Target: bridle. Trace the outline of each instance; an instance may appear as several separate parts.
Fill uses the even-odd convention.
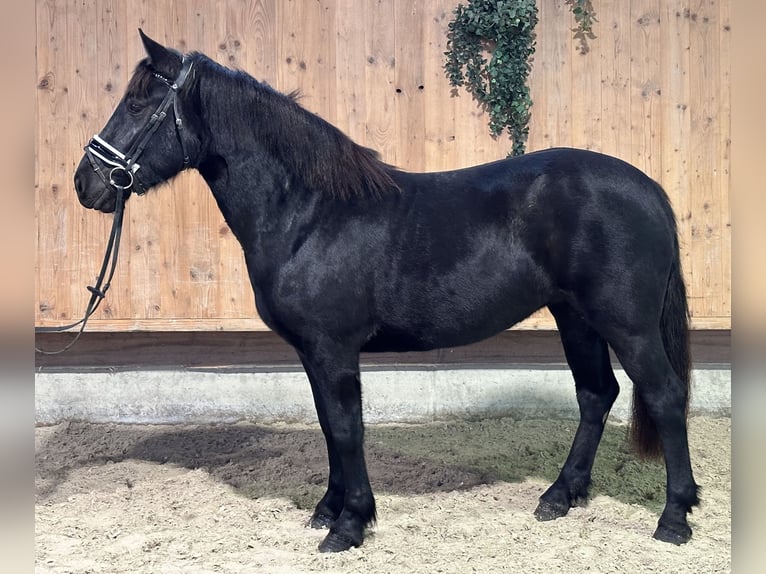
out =
[[[182,67],[176,80],[172,82],[155,71],[152,75],[167,85],[168,91],[158,108],[143,127],[133,139],[126,152],[121,151],[96,134],[91,139],[84,149],[92,167],[104,184],[129,195],[136,182],[139,186],[134,191],[141,196],[147,191],[136,174],[141,167],[137,161],[142,154],[146,146],[167,115],[167,111],[172,104],[177,136],[181,144],[183,156],[183,170],[189,166],[190,160],[183,134],[183,123],[179,112],[177,95],[189,76],[193,65],[192,59],[183,58]],[[97,163],[96,157],[112,168],[107,177]]]
[[[56,351],[47,351],[34,347],[38,353],[50,355],[62,353],[70,348],[80,337],[90,316],[95,312],[110,287],[117,263],[125,200],[133,190],[140,196],[147,191],[136,174],[141,167],[137,161],[144,149],[167,115],[167,111],[172,104],[175,121],[176,134],[181,144],[183,156],[183,170],[190,166],[190,158],[183,136],[183,123],[179,111],[177,94],[189,77],[193,63],[191,59],[184,58],[178,77],[172,82],[156,72],[153,75],[167,85],[168,91],[158,108],[143,127],[133,139],[126,152],[122,152],[98,135],[94,135],[84,149],[92,168],[108,189],[113,188],[116,192],[113,224],[102,265],[95,286],[86,286],[91,296],[84,315],[79,321],[67,325],[55,327],[36,327],[34,332],[59,332],[66,331],[80,325],[79,330],[74,339],[63,348]],[[111,167],[107,178],[96,159]]]

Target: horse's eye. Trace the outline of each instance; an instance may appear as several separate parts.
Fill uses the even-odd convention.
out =
[[[138,113],[142,111],[143,107],[140,103],[136,102],[130,102],[128,105],[129,111],[133,113]]]

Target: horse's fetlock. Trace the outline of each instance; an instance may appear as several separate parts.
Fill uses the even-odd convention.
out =
[[[376,504],[372,492],[368,492],[353,496],[347,496],[345,503],[344,509],[357,515],[364,526],[374,523],[376,520]]]
[[[591,482],[590,476],[581,476],[573,479],[570,483],[570,497],[573,501],[575,500],[588,499]]]
[[[668,490],[668,500],[669,504],[677,505],[684,514],[691,511],[692,507],[700,505],[700,499],[699,497],[700,487],[695,484],[693,486],[679,491],[673,490]]]

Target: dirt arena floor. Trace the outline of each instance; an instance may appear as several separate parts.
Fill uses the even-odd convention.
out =
[[[285,425],[151,426],[72,423],[36,429],[36,573],[41,574],[149,573],[153,574],[358,572],[373,573],[621,572],[708,573],[731,571],[731,419],[698,417],[690,419],[690,442],[696,481],[702,486],[702,503],[689,518],[695,536],[681,548],[651,539],[664,499],[664,469],[659,463],[639,461],[626,450],[624,426],[609,424],[596,461],[591,502],[552,522],[539,522],[532,516],[539,496],[554,479],[564,460],[576,426],[573,421],[501,419],[369,427],[366,436],[368,465],[378,505],[378,520],[362,547],[339,555],[320,555],[316,548],[325,533],[304,527],[314,504],[322,494],[326,478],[326,453],[318,427]]]

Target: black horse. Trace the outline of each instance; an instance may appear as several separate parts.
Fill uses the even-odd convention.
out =
[[[239,71],[228,70],[200,53],[181,55],[141,34],[148,57],[139,63],[124,96],[100,135],[91,139],[73,180],[82,205],[109,213],[133,191],[141,193],[189,168],[196,168],[208,184],[228,224],[242,246],[259,313],[265,323],[295,348],[308,376],[329,457],[329,486],[312,515],[310,526],[330,529],[319,550],[340,551],[362,544],[365,529],[377,516],[364,458],[359,357],[361,351],[413,351],[468,344],[499,333],[546,305],[554,315],[575,383],[581,418],[569,455],[555,483],[541,496],[535,515],[542,521],[564,516],[572,506],[587,499],[592,465],[608,414],[619,390],[610,362],[609,345],[634,383],[632,441],[641,455],[664,455],[667,475],[667,500],[654,537],[680,545],[692,537],[686,515],[699,500],[691,469],[686,422],[689,389],[688,310],[681,270],[675,219],[666,194],[656,182],[622,160],[584,150],[552,149],[465,169],[436,173],[406,173],[382,162],[374,152],[359,145],[285,95]]]

